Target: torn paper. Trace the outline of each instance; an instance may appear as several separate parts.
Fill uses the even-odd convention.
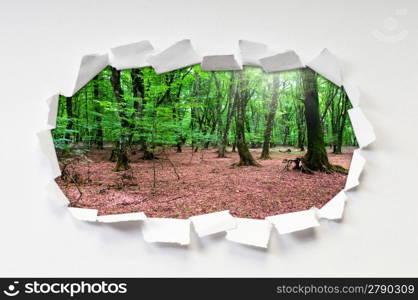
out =
[[[298,55],[293,51],[286,51],[288,52],[281,53],[271,56],[265,57],[260,59],[260,63],[264,71],[268,73],[271,72],[275,72],[292,70],[302,68],[304,67]]]
[[[158,218],[149,218],[144,221],[142,229],[143,237],[146,242],[150,242],[177,243],[181,245],[188,245],[190,242],[190,220],[186,219],[159,218]]]
[[[203,70],[208,71],[225,71],[242,70],[242,67],[235,57],[231,54],[232,55],[218,55],[204,56],[203,59],[201,66]]]
[[[360,101],[360,94],[359,90],[356,85],[349,83],[344,83],[344,89],[352,105],[352,107],[356,107],[359,105]]]
[[[362,171],[364,167],[366,161],[364,157],[360,155],[360,150],[358,149],[353,152],[353,154],[347,178],[345,188],[346,191],[355,187],[359,185],[359,178]]]
[[[69,207],[69,209],[71,213],[73,216],[74,217],[80,220],[85,221],[95,222],[97,217],[98,211],[97,209],[78,208],[74,207]]]
[[[234,217],[230,214],[228,210],[223,211],[212,213],[196,216],[191,217],[190,219],[193,225],[195,230],[199,237],[202,237],[213,234],[236,228],[236,222]]]
[[[60,203],[61,204],[66,205],[70,204],[69,200],[68,199],[63,192],[55,180],[49,180],[51,181],[47,184],[46,191],[48,194],[52,199],[57,199]]]
[[[98,55],[100,54],[92,54],[84,56],[82,59],[75,84],[75,85],[71,95],[67,96],[72,96],[81,88],[86,84],[105,68],[108,64],[108,55],[106,54]]]
[[[171,71],[193,65],[197,64],[201,62],[201,57],[194,49],[192,45],[190,40],[186,39],[177,43],[158,54],[149,57],[147,60],[155,70],[157,74]]]
[[[260,43],[244,40],[240,40],[239,43],[240,54],[242,62],[242,65],[257,66],[261,66],[259,59],[268,55],[268,50],[267,45]]]
[[[333,55],[328,49],[324,49],[318,56],[306,65],[322,76],[334,83],[335,85],[340,86],[342,85],[342,77],[341,66],[339,61],[336,56]]]
[[[142,212],[137,212],[139,213],[130,213],[118,214],[106,215],[98,216],[97,219],[98,222],[109,223],[119,222],[132,221],[142,221],[147,219],[146,215]]]
[[[320,225],[316,217],[315,211],[311,209],[311,210],[300,211],[272,216],[266,218],[266,220],[270,221],[276,228],[280,234],[284,234],[302,230],[318,226]]]
[[[155,50],[149,41],[145,40],[140,42],[134,43],[113,48],[110,49],[110,56],[109,54],[110,65],[114,67],[119,70],[133,68],[139,68],[149,66],[147,59],[151,54]]]
[[[59,99],[59,95],[57,94],[55,94],[47,99],[48,119],[47,118],[48,129],[53,129],[56,127],[56,123]]]
[[[348,112],[354,132],[358,143],[361,149],[375,141],[375,134],[373,128],[370,123],[365,116],[360,107],[356,107],[348,110]]]
[[[235,218],[237,225],[235,229],[229,230],[227,231],[226,238],[227,240],[247,245],[264,248],[267,248],[270,237],[271,230],[272,224],[265,220],[254,219],[240,218]]]
[[[318,218],[322,219],[337,220],[342,218],[344,210],[346,199],[347,201],[347,196],[344,191],[340,191],[336,196],[324,205],[324,206],[317,210],[317,214]]]
[[[46,165],[49,171],[51,178],[51,179],[55,179],[57,177],[61,175],[61,172],[53,141],[52,135],[50,130],[45,130],[43,131],[42,131],[37,134],[39,139],[40,147],[44,156],[45,160],[46,158],[46,163],[43,165]]]

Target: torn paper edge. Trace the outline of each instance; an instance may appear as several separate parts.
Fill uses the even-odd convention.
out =
[[[236,228],[231,230],[227,231],[225,238],[230,241],[246,245],[258,247],[263,248],[267,248],[270,239],[272,224],[266,220],[261,219],[257,219],[241,218],[236,217],[235,219],[237,224]]]
[[[260,59],[269,55],[269,50],[266,44],[251,41],[245,40],[239,40],[239,54],[242,65],[254,66],[261,67]]]
[[[134,68],[138,68],[145,67],[150,65],[147,61],[148,57],[154,52],[154,48],[148,40],[143,41],[139,42],[116,47],[110,49],[109,54],[109,64],[115,68],[119,70]]]
[[[202,70],[207,71],[227,71],[242,70],[242,66],[238,61],[236,57],[232,54],[228,54],[230,55],[216,55],[204,56],[201,65]]]
[[[262,58],[260,59],[260,63],[264,71],[268,73],[273,72],[280,72],[298,69],[306,67],[302,63],[299,56],[297,55],[295,51],[291,50],[271,56]]]
[[[359,184],[359,178],[365,164],[365,158],[360,154],[362,149],[367,146],[375,140],[373,128],[359,107],[360,95],[358,88],[354,84],[344,82],[340,62],[329,50],[324,49],[319,56],[306,65],[338,86],[343,86],[353,106],[349,111],[350,118],[360,147],[354,152],[345,188],[320,209],[313,208],[309,210],[283,215],[270,216],[264,219],[250,219],[233,217],[224,211],[191,217],[187,219],[147,218],[143,212],[115,215],[97,216],[97,210],[92,209],[69,207],[71,214],[78,219],[93,222],[104,222],[139,221],[144,222],[143,230],[144,238],[147,242],[165,242],[186,245],[190,243],[190,223],[192,223],[199,237],[219,232],[226,231],[226,239],[238,243],[259,247],[266,248],[270,237],[271,227],[276,227],[280,234],[288,233],[318,226],[318,219],[324,219],[335,220],[341,218],[347,198],[346,192]],[[109,54],[97,55],[86,55],[82,59],[74,88],[71,96],[98,74],[109,64],[117,68],[124,69],[152,66],[158,74],[193,65],[203,63],[203,59],[194,49],[190,40],[183,40],[153,56],[153,46],[147,41],[143,41],[113,48],[109,50]],[[287,71],[299,68],[304,66],[296,52],[291,50],[273,55],[266,45],[250,41],[240,40],[239,45],[240,55],[218,55],[206,56],[208,67],[214,70],[225,70],[245,65],[249,65],[261,67],[267,72]],[[47,99],[48,114],[45,129],[38,133],[41,148],[47,159],[51,179],[55,185],[54,189],[59,188],[54,179],[61,174],[50,130],[55,128],[58,103],[58,93]],[[285,52],[296,57],[300,60],[293,64],[279,61]],[[230,228],[234,219],[234,229]]]
[[[358,143],[360,148],[364,148],[371,144],[376,138],[373,127],[369,121],[365,116],[361,108],[358,106],[348,110],[349,117]]]
[[[72,215],[77,219],[85,221],[94,222],[95,222],[97,218],[98,211],[97,209],[79,208],[73,207],[69,207],[69,210]]]
[[[157,74],[159,74],[194,65],[202,62],[202,58],[195,50],[192,45],[191,41],[189,39],[185,39],[178,42],[161,52],[155,55],[152,55],[148,57],[147,61],[154,69]]]
[[[266,220],[272,223],[280,234],[285,234],[303,230],[310,228],[316,227],[320,225],[317,218],[316,213],[314,209],[307,210],[294,212],[276,215],[274,216],[266,217]]]
[[[191,221],[198,236],[201,237],[229,230],[236,228],[237,224],[235,218],[230,214],[228,210],[224,210],[226,211],[222,211],[211,213],[195,216],[189,218]]]
[[[131,221],[143,221],[147,219],[146,215],[142,212],[137,212],[133,213],[129,213],[117,214],[105,215],[97,216],[97,221],[100,222],[105,223],[109,223]]]
[[[313,70],[338,86],[342,86],[342,75],[341,64],[337,57],[333,54],[327,49],[325,47],[318,56],[308,63],[306,65]]]
[[[356,149],[353,153],[353,154],[345,186],[344,191],[347,191],[359,185],[359,179],[366,162],[365,158],[361,155],[360,150],[361,149]]]
[[[190,219],[158,218],[149,218],[144,221],[142,228],[143,237],[146,242],[153,243],[176,243],[182,245],[188,245],[190,242]]]
[[[75,94],[92,79],[106,67],[109,63],[109,57],[108,52],[104,54],[91,54],[83,56],[80,64],[79,69],[72,92],[70,93],[61,92],[62,95],[69,97]]]
[[[316,216],[320,219],[337,220],[342,219],[345,206],[345,203],[347,199],[347,196],[344,190],[342,190],[332,199],[319,209],[316,209]]]

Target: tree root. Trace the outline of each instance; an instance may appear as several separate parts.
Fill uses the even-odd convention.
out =
[[[348,169],[346,169],[343,167],[339,165],[331,165],[331,167],[335,173],[338,173],[348,175]]]
[[[313,170],[307,166],[305,159],[302,157],[298,157],[294,159],[285,159],[284,158],[283,163],[287,163],[286,164],[282,171],[289,171],[290,168],[293,163],[295,167],[291,168],[295,170],[299,170],[303,173],[308,174],[313,174],[317,171],[322,172],[328,174],[338,173],[347,175],[348,174],[348,170],[343,167],[339,165],[332,165],[330,164],[324,165],[320,168],[318,170]]]
[[[232,168],[237,167],[247,166],[262,167],[262,165],[254,161],[245,161],[239,160],[241,161],[232,164],[231,166]]]

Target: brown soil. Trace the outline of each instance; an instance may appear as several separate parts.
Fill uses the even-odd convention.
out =
[[[310,175],[294,170],[282,171],[285,165],[283,158],[291,159],[304,154],[295,152],[281,153],[277,147],[271,151],[272,160],[257,160],[263,167],[230,167],[233,163],[238,161],[238,153],[228,153],[227,158],[219,159],[214,149],[204,150],[203,155],[200,151],[192,156],[191,148],[184,148],[182,153],[177,153],[173,150],[166,150],[169,158],[175,166],[180,177],[178,180],[170,163],[162,153],[158,159],[153,161],[141,160],[142,152],[130,156],[130,171],[114,172],[115,163],[108,161],[110,150],[94,150],[86,155],[92,161],[84,160],[70,166],[66,169],[76,178],[82,194],[81,199],[75,184],[58,178],[57,182],[71,202],[73,206],[99,209],[99,215],[134,212],[143,212],[150,217],[187,218],[191,216],[223,210],[229,210],[231,214],[238,217],[255,218],[264,218],[272,215],[308,209],[314,206],[320,208],[341,190],[345,184],[347,175],[317,173]],[[329,161],[349,169],[353,149],[344,149],[345,153],[338,155],[329,154]],[[250,150],[256,159],[260,156],[261,149]],[[155,189],[153,185],[154,164],[156,175]],[[288,148],[281,148],[282,152]]]

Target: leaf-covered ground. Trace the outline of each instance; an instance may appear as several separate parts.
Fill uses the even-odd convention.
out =
[[[190,148],[184,148],[182,153],[166,150],[169,158],[175,166],[180,178],[178,179],[170,163],[163,154],[159,155],[159,159],[152,161],[141,160],[142,152],[131,156],[131,170],[114,173],[115,163],[107,161],[111,153],[107,150],[95,150],[86,155],[90,160],[83,160],[66,168],[78,182],[78,186],[82,193],[81,197],[76,185],[69,180],[58,178],[57,182],[71,202],[73,206],[99,209],[99,215],[134,212],[143,212],[150,217],[187,218],[191,216],[223,210],[229,210],[231,214],[238,217],[261,218],[277,214],[309,209],[313,206],[320,208],[341,190],[345,184],[347,175],[316,173],[312,175],[304,174],[298,171],[282,171],[285,165],[282,159],[299,157],[302,153],[280,153],[277,148],[272,151],[272,160],[259,160],[262,167],[245,167],[231,168],[231,164],[238,161],[238,153],[227,153],[228,158],[218,159],[214,149],[200,151],[192,156]],[[345,149],[344,154],[338,155],[329,154],[330,162],[349,168],[353,149]],[[258,158],[260,154],[260,149],[252,149],[253,155]],[[154,166],[156,175],[155,189],[153,188]]]

